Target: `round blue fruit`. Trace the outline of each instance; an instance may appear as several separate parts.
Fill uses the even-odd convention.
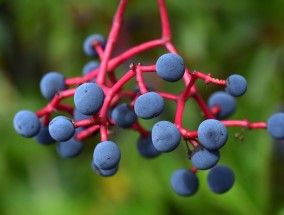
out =
[[[57,72],[47,72],[42,78],[40,82],[40,90],[43,97],[49,100],[51,100],[54,96],[57,93],[67,88],[65,84],[65,79],[63,75]]]
[[[88,119],[92,118],[92,115],[87,115],[83,114],[80,112],[75,108],[74,107],[73,116],[74,120],[77,121]]]
[[[52,144],[56,142],[51,136],[49,132],[48,126],[44,125],[41,122],[41,127],[39,133],[34,137],[37,142],[43,145],[48,145]]]
[[[243,76],[235,74],[230,76],[229,76],[226,81],[227,87],[226,85],[225,91],[231,95],[236,97],[239,96],[243,95],[246,92],[247,88],[247,83],[246,79]]]
[[[205,120],[199,125],[198,130],[198,137],[201,144],[207,149],[211,150],[215,150],[220,148],[226,144],[228,137],[228,131],[226,126],[221,122],[217,120],[213,119],[208,119],[206,120]]]
[[[220,111],[214,116],[219,119],[223,119],[228,117],[232,114],[233,114],[236,109],[237,104],[235,98],[229,94],[223,91],[218,91],[214,93],[208,98],[208,106],[209,108],[218,107],[220,108]]]
[[[105,141],[98,144],[97,144],[94,150],[93,157],[93,161],[96,166],[100,169],[107,170],[112,169],[116,166],[117,166],[120,160],[121,156],[121,155],[120,151],[118,147],[114,142],[110,141]]]
[[[135,113],[131,107],[127,104],[125,103],[123,103],[118,105],[112,110],[111,117],[116,125],[123,128],[129,128],[137,121],[137,117]]]
[[[119,167],[118,166],[118,165],[111,169],[106,170],[98,168],[94,163],[93,161],[91,164],[92,169],[99,175],[101,176],[108,177],[112,176],[117,173]]]
[[[172,123],[168,121],[159,121],[153,126],[152,131],[152,141],[154,146],[158,151],[163,152],[169,152],[174,150],[179,144],[181,140],[181,136],[179,131],[177,127]]]
[[[234,183],[235,179],[234,173],[233,172],[229,167],[221,165],[216,165],[218,166],[213,167],[208,174],[207,179],[207,181],[208,185],[212,192],[219,194],[225,193],[226,192],[231,189]]]
[[[98,55],[98,54],[94,46],[94,43],[100,43],[103,48],[105,47],[106,42],[105,38],[101,35],[99,34],[94,34],[89,36],[85,39],[85,40],[83,44],[83,49],[85,54],[90,57],[97,57]]]
[[[32,137],[36,136],[39,132],[40,131],[41,123],[39,119],[36,114],[28,110],[22,110],[18,112],[17,112],[15,116],[14,115],[13,124],[15,129],[17,133],[25,137]]]
[[[64,142],[59,142],[56,144],[56,148],[58,153],[61,157],[68,158],[73,158],[79,155],[82,151],[84,147],[83,143],[77,140],[73,137],[72,138]]]
[[[75,133],[75,128],[72,122],[72,120],[64,116],[58,116],[51,120],[51,121],[49,124],[49,132],[52,138],[57,141],[59,142],[63,142],[68,140],[73,137],[73,136]]]
[[[191,155],[191,159],[193,166],[201,170],[206,170],[211,168],[217,164],[220,159],[220,154],[219,150],[209,150],[199,145],[192,151]]]
[[[85,75],[89,73],[98,68],[99,68],[100,64],[99,62],[95,61],[91,61],[84,65],[82,72],[84,76]]]
[[[78,111],[86,115],[92,115],[98,112],[101,108],[103,104],[105,96],[103,91],[101,87],[94,83],[92,83],[88,82],[90,83],[85,83],[79,86],[76,90],[74,96],[74,103]]]
[[[161,154],[161,152],[157,150],[154,146],[152,140],[152,136],[150,132],[147,137],[144,137],[140,136],[137,142],[137,148],[140,155],[146,158],[152,158],[156,157]]]
[[[134,106],[134,110],[137,116],[143,119],[150,119],[154,118],[158,116],[163,112],[164,108],[165,105],[164,100],[158,93],[152,92],[147,92],[147,93],[140,95],[136,100]]]
[[[269,133],[273,138],[278,139],[284,139],[284,113],[275,113],[277,114],[273,114],[267,121],[267,129]]]
[[[174,172],[171,177],[171,186],[174,191],[175,192],[180,195],[183,196],[190,196],[196,193],[198,189],[199,185],[198,179],[195,174],[191,171],[186,169],[179,169]]]
[[[181,79],[183,76],[185,72],[185,64],[183,58],[176,54],[171,53],[167,53],[159,57],[156,63],[156,72],[159,77],[169,82],[175,82]]]

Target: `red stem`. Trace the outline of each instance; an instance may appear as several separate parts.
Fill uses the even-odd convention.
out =
[[[104,83],[108,65],[109,60],[115,45],[117,41],[118,35],[122,25],[123,18],[123,14],[125,10],[127,4],[127,0],[121,0],[119,4],[118,8],[114,17],[113,23],[111,28],[109,36],[107,40],[106,48],[105,49],[104,56],[101,63],[101,69],[99,74],[98,75],[96,82],[101,85]]]
[[[192,74],[194,76],[197,78],[202,79],[204,80],[206,84],[212,83],[217,85],[224,86],[225,88],[226,84],[226,80],[219,79],[213,78],[212,78],[210,73],[208,74],[207,75],[197,71],[193,71]]]
[[[265,129],[267,128],[267,124],[264,122],[256,122],[250,123],[248,120],[244,119],[246,120],[222,120],[221,122],[226,126],[243,127],[250,129]]]

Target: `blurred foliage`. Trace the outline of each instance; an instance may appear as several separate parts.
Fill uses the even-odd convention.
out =
[[[170,188],[169,179],[172,172],[179,168],[187,168],[191,163],[186,159],[186,146],[182,143],[175,152],[165,154],[153,160],[146,160],[138,156],[135,143],[138,136],[133,132],[120,129],[116,129],[111,137],[119,144],[122,152],[122,159],[118,174],[111,178],[102,178],[93,173],[90,167],[94,145],[98,140],[88,140],[83,153],[76,159],[63,159],[58,156],[54,146],[45,147],[38,144],[32,139],[25,139],[15,134],[12,124],[13,115],[20,109],[38,110],[46,103],[39,93],[39,80],[46,71],[55,70],[63,73],[66,77],[79,76],[83,66],[89,59],[83,55],[82,44],[85,37],[92,33],[98,32],[107,36],[118,1],[86,0],[77,1],[33,0],[0,0],[0,130],[1,134],[0,155],[0,214],[6,215],[45,214],[61,215],[90,214],[107,215],[210,214],[236,214],[241,215],[284,214],[284,149],[281,143],[273,143],[266,131],[247,131],[243,141],[234,139],[234,134],[241,130],[237,128],[230,128],[230,141],[221,151],[221,164],[229,165],[236,173],[236,184],[230,192],[223,195],[217,195],[210,192],[206,183],[207,171],[199,172],[200,184],[199,192],[195,196],[188,198],[178,197]],[[211,74],[215,77],[224,78],[233,73],[243,74],[248,80],[248,90],[245,96],[238,98],[238,109],[232,118],[242,119],[247,118],[252,121],[264,121],[283,106],[284,54],[284,0],[241,0],[237,1],[213,0],[181,0],[177,1],[166,0],[172,26],[174,43],[186,61],[188,67]],[[153,0],[131,0],[125,15],[125,26],[122,30],[119,46],[114,53],[118,53],[138,43],[159,37],[160,33],[160,24],[157,3]],[[195,129],[201,120],[200,111],[192,101],[187,105],[184,121],[185,128]],[[131,61],[146,64],[153,64],[164,49],[157,49],[140,55]],[[181,91],[180,83],[169,85],[149,77],[150,83],[155,87],[170,91]],[[201,80],[198,85],[202,94],[207,98],[211,92],[221,88],[211,85],[206,86]],[[173,118],[174,106],[170,102],[163,117]],[[154,124],[155,120],[141,122],[149,127]],[[127,70],[125,66],[118,69],[120,75]]]

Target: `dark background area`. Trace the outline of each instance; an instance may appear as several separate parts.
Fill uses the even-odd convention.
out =
[[[89,34],[98,33],[107,36],[118,1],[86,0],[78,1],[72,0],[68,1],[0,0],[0,156],[0,215],[22,215],[26,214],[55,215],[91,214],[108,215],[208,214],[265,215],[284,214],[284,145],[273,141],[265,130],[245,131],[244,140],[235,139],[233,135],[241,130],[237,128],[230,128],[230,137],[228,143],[221,151],[220,163],[231,167],[235,171],[236,183],[228,193],[221,195],[211,193],[206,182],[207,171],[199,171],[200,187],[198,193],[192,197],[185,198],[176,195],[171,189],[169,182],[172,172],[177,169],[190,167],[190,162],[186,156],[186,146],[182,143],[174,152],[165,154],[153,160],[147,160],[140,157],[136,150],[137,133],[116,128],[111,138],[118,143],[122,153],[122,158],[119,171],[114,177],[104,178],[97,176],[90,167],[93,150],[99,138],[87,139],[84,152],[78,157],[73,159],[63,159],[57,153],[54,146],[41,146],[32,139],[24,139],[14,131],[12,121],[16,112],[22,109],[37,111],[47,103],[40,94],[39,87],[40,78],[48,71],[59,71],[66,77],[81,76],[82,68],[90,59],[83,54],[82,43]],[[245,0],[233,1],[217,0],[211,1],[182,0],[176,1],[166,0],[173,34],[173,41],[190,70],[198,70],[216,77],[226,79],[230,74],[237,73],[242,75],[248,80],[248,92],[238,99],[238,108],[231,119],[248,119],[252,121],[266,121],[271,114],[283,109],[284,53],[284,0]],[[125,14],[125,21],[116,53],[147,40],[158,38],[161,32],[157,2],[153,0],[131,0]],[[184,118],[184,126],[190,129],[196,129],[202,118],[199,110],[193,101],[188,103]],[[133,58],[129,62],[140,62],[146,65],[154,64],[161,53],[165,53],[165,49],[155,49]],[[177,92],[183,89],[181,84],[168,84],[149,77],[150,82],[155,88]],[[204,98],[220,88],[212,85],[206,85],[201,80],[197,84]],[[174,118],[174,105],[169,102],[163,117]],[[126,66],[117,69],[118,76],[126,72]],[[155,120],[142,123],[150,128]]]

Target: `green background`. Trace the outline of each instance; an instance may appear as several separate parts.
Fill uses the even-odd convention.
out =
[[[24,139],[14,131],[12,123],[14,114],[21,109],[40,110],[46,103],[39,93],[39,81],[43,74],[49,71],[59,71],[66,77],[80,76],[83,65],[91,60],[83,54],[82,43],[89,34],[100,33],[107,37],[118,1],[88,0],[74,1],[36,0],[0,0],[0,179],[0,214],[9,215],[39,214],[44,215],[92,215],[131,215],[145,214],[150,215],[169,214],[224,214],[265,215],[284,214],[284,145],[274,142],[265,130],[246,131],[243,140],[234,139],[235,133],[240,132],[240,128],[229,128],[230,137],[226,146],[221,149],[221,164],[228,165],[234,170],[236,178],[235,186],[228,193],[221,195],[211,193],[206,182],[207,171],[199,171],[200,187],[196,196],[186,198],[178,196],[170,189],[169,178],[174,170],[192,166],[186,156],[186,148],[183,142],[174,152],[161,155],[158,159],[147,160],[140,157],[136,150],[137,133],[116,128],[110,137],[119,144],[122,154],[119,172],[114,177],[104,178],[97,176],[90,168],[93,149],[99,138],[87,140],[83,154],[74,159],[66,159],[59,157],[54,146],[41,146],[32,139]],[[283,101],[284,59],[284,0],[242,0],[236,1],[214,0],[166,0],[173,33],[173,42],[185,60],[189,69],[210,73],[215,77],[226,79],[229,74],[237,73],[243,75],[248,80],[248,92],[238,99],[238,108],[231,119],[248,119],[252,121],[265,121],[269,116],[282,108]],[[124,26],[116,54],[136,44],[160,37],[160,26],[157,2],[153,0],[130,0],[125,15]],[[195,130],[202,119],[200,111],[194,102],[190,101],[186,108],[183,122],[185,127]],[[148,65],[154,64],[160,54],[165,53],[165,49],[155,49],[138,56],[128,61]],[[178,92],[183,88],[181,82],[171,84],[146,76],[155,89]],[[152,124],[163,117],[172,121],[174,114],[174,105],[169,101],[162,117],[142,123],[150,128]],[[198,81],[197,85],[205,99],[214,91],[221,88]],[[127,64],[117,69],[118,76],[123,74],[127,69]]]

